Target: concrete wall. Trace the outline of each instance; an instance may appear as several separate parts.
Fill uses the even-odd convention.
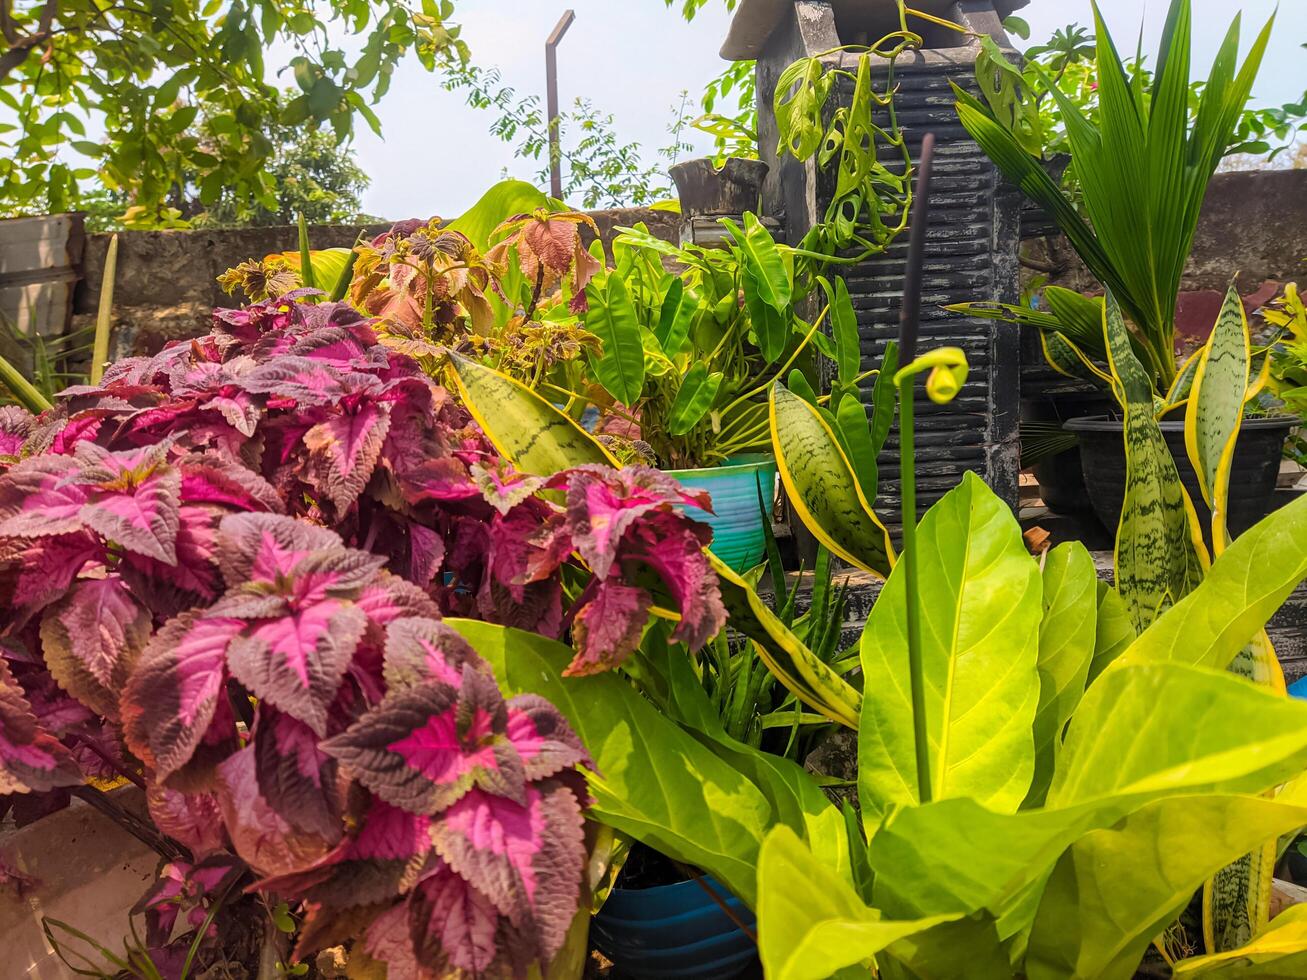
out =
[[[243,261],[297,248],[297,232],[292,226],[224,230],[121,232],[114,295],[114,356],[155,352],[170,340],[201,335],[209,330],[213,307],[237,307],[242,299],[226,295],[215,280],[219,274]],[[92,324],[97,309],[109,234],[96,234],[88,237],[84,266],[85,276],[76,293],[74,304],[74,328]],[[653,233],[671,241],[679,235],[679,215],[635,208],[590,212],[606,245],[615,234],[616,228],[645,222]],[[359,226],[323,225],[308,230],[313,249],[351,245],[360,231]],[[365,234],[372,237],[390,228],[389,223],[362,228]]]
[[[1247,306],[1255,309],[1278,294],[1285,282],[1297,281],[1307,286],[1307,170],[1237,172],[1217,175],[1210,186],[1184,278],[1178,310],[1178,330],[1192,337],[1207,336],[1230,282],[1235,279]],[[1026,240],[1024,254],[1052,270],[1050,282],[1084,291],[1102,290],[1061,235]],[[1026,268],[1027,278],[1036,271]]]

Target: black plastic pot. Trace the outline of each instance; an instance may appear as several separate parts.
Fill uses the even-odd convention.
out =
[[[1284,443],[1289,432],[1301,422],[1295,417],[1245,418],[1235,449],[1230,480],[1228,528],[1235,536],[1247,530],[1268,514],[1276,486]],[[1110,530],[1118,527],[1125,493],[1126,472],[1122,420],[1103,417],[1072,419],[1064,426],[1079,437],[1081,463],[1090,500],[1096,515]],[[1210,512],[1203,501],[1196,474],[1189,462],[1185,448],[1184,421],[1161,421],[1162,432],[1176,462],[1181,479],[1194,503],[1202,528],[1210,527]]]
[[[1067,516],[1084,516],[1093,512],[1078,450],[1074,447],[1066,451],[1047,457],[1031,468],[1039,485],[1040,497],[1051,512]],[[1073,419],[1107,415],[1115,404],[1107,394],[1091,390],[1050,388],[1037,395],[1021,399],[1021,417],[1023,422],[1064,424]]]

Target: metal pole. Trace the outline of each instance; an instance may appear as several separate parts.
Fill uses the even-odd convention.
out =
[[[551,195],[556,199],[562,199],[561,154],[559,126],[559,108],[556,49],[575,19],[574,10],[567,9],[546,41],[547,108],[549,132],[549,142],[551,185]]]

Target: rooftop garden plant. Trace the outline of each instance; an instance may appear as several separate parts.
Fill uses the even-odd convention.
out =
[[[588,753],[555,709],[538,697],[502,698],[486,663],[445,623],[455,615],[575,640],[574,676],[609,668],[633,653],[652,609],[677,618],[671,639],[699,648],[722,628],[726,612],[703,548],[708,532],[675,510],[693,499],[656,471],[585,466],[534,479],[508,466],[462,407],[409,359],[377,343],[376,323],[349,307],[294,294],[219,315],[210,335],[112,365],[99,385],[71,387],[40,417],[11,406],[0,415],[0,600],[11,614],[0,631],[5,801],[66,800],[70,791],[113,810],[113,802],[83,783],[90,776],[129,780],[147,791],[153,843],[171,864],[141,905],[148,935],[115,957],[118,967],[171,974],[210,955],[208,925],[217,915],[266,924],[282,900],[295,903],[296,958],[352,936],[357,963],[386,962],[395,975],[516,975],[557,955],[584,897]],[[172,922],[188,908],[197,910],[177,937]]]

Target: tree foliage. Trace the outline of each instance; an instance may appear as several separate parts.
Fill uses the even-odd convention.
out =
[[[352,135],[356,114],[379,132],[372,105],[386,93],[399,59],[412,54],[429,70],[466,63],[469,51],[452,24],[452,0],[379,0],[332,0],[308,5],[288,0],[46,0],[40,3],[0,0],[0,208],[10,213],[67,210],[93,183],[130,201],[125,224],[155,226],[183,221],[189,185],[205,208],[229,195],[269,211],[278,211],[277,176],[266,164],[276,154],[276,126],[329,127],[338,142]],[[290,46],[294,53],[287,67],[297,88],[293,98],[283,102],[264,58],[273,44]],[[337,42],[346,35],[362,42],[349,54]],[[194,128],[203,110],[203,130]]]

